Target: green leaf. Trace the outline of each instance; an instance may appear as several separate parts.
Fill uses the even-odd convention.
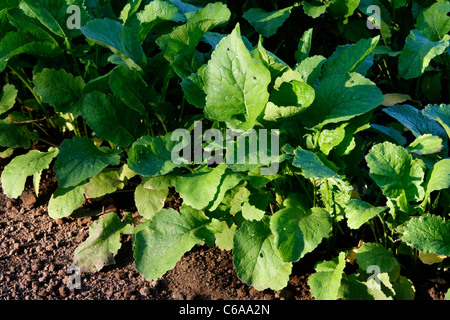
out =
[[[134,69],[141,70],[146,65],[147,61],[146,57],[142,48],[138,36],[128,27],[123,25],[116,21],[107,18],[103,19],[95,19],[88,22],[85,26],[80,29],[82,33],[96,43],[109,49],[121,58],[130,69]]]
[[[347,18],[351,16],[358,7],[360,0],[332,0],[330,2],[328,11],[337,18]]]
[[[61,53],[62,51],[55,43],[51,42],[45,42],[32,36],[19,31],[20,32],[8,32],[0,41],[0,62],[6,63],[8,59],[18,55],[27,53],[35,56],[39,58],[48,57],[54,56]]]
[[[310,275],[308,280],[308,284],[311,290],[311,294],[318,300],[337,300],[340,286],[343,275],[343,271],[345,267],[345,258],[346,256],[344,252],[340,252],[339,256],[330,261],[324,261],[317,263],[315,267],[316,273]]]
[[[305,82],[296,80],[291,80],[288,82],[282,82],[279,87],[272,91],[271,96],[271,101],[280,106],[294,106],[297,111],[292,114],[298,114],[313,103],[315,96],[314,89],[309,85]]]
[[[357,278],[358,274],[355,273],[348,275],[344,273],[341,280],[341,284],[339,289],[338,298],[342,298],[344,300],[374,300],[373,296],[369,294],[367,286],[364,282]]]
[[[89,229],[89,237],[82,243],[78,246],[74,253],[73,263],[80,267],[83,272],[93,272],[100,271],[105,266],[111,265],[115,263],[114,257],[117,253],[121,246],[120,238],[120,234],[126,231],[127,221],[122,222],[115,212],[111,212],[102,219],[93,222]]]
[[[293,7],[287,7],[270,13],[260,8],[252,8],[245,12],[244,11],[243,18],[245,19],[254,27],[256,31],[264,37],[269,37],[277,33],[278,28],[282,26],[285,21],[289,18],[291,11]]]
[[[302,1],[303,9],[305,13],[309,16],[313,18],[317,18],[321,15],[325,13],[326,10],[331,3],[332,2],[324,3],[326,4],[315,5],[310,3],[306,1]]]
[[[186,175],[178,177],[175,184],[175,188],[183,200],[183,202],[192,207],[199,210],[205,208],[212,201],[213,201],[219,187],[223,175],[226,169],[226,164],[222,164],[211,170]]]
[[[442,104],[438,105],[427,105],[423,111],[421,112],[427,116],[437,121],[444,128],[446,132],[448,137],[450,138],[450,105]]]
[[[357,262],[360,268],[366,271],[371,266],[376,266],[380,269],[380,273],[389,273],[390,281],[393,282],[399,278],[400,274],[400,265],[396,258],[394,257],[393,253],[380,244],[378,243],[364,243],[358,250],[356,254]]]
[[[429,39],[420,30],[411,30],[411,32],[406,39],[405,45],[400,54],[398,68],[399,74],[405,79],[409,79],[416,78],[423,74],[423,73],[433,58],[442,54],[450,44],[450,35],[444,35],[440,41],[433,41]]]
[[[322,127],[328,123],[338,123],[366,113],[381,105],[384,100],[384,96],[380,90],[375,84],[358,73],[351,73],[347,75],[335,75],[328,77],[321,81],[319,85],[315,90],[316,98],[314,102],[308,109],[303,112],[301,120],[309,127],[317,126]]]
[[[307,211],[303,211],[301,207],[288,207],[275,213],[271,218],[270,226],[275,238],[275,244],[283,260],[289,262],[296,262],[306,254],[313,251],[321,242],[323,238],[328,236],[331,227],[330,216],[327,211],[321,208],[312,208]]]
[[[181,78],[185,78],[197,70],[200,65],[195,66],[196,60],[195,56],[197,55],[195,48],[206,33],[215,27],[223,24],[230,19],[231,13],[225,4],[218,2],[211,3],[191,14],[188,14],[189,18],[186,24],[174,28],[172,32],[164,35],[157,39],[157,44],[164,53],[164,57],[169,61],[176,72]]]
[[[417,26],[416,28],[433,41],[439,41],[446,35],[450,32],[450,18],[447,14],[449,11],[449,7],[448,3],[435,3],[430,6],[419,14],[417,18]]]
[[[429,194],[434,191],[441,190],[445,189],[450,187],[450,159],[442,159],[434,165],[430,174],[428,180],[426,187],[426,193]]]
[[[347,125],[346,123],[334,129],[325,129],[321,131],[319,137],[318,141],[320,148],[321,151],[326,155],[328,155],[333,148],[337,146],[344,140],[345,136],[345,126]]]
[[[114,96],[98,92],[92,92],[84,96],[81,102],[81,115],[85,118],[87,123],[95,132],[98,137],[111,142],[120,147],[128,147],[139,137],[144,133],[143,128],[140,124],[140,118],[138,113],[126,105],[120,100]]]
[[[347,224],[350,228],[355,230],[359,229],[362,225],[383,212],[389,208],[387,207],[374,207],[366,202],[358,199],[351,199],[347,204],[345,211],[345,215],[347,219]]]
[[[27,177],[28,177],[40,172],[45,169],[48,169],[51,162],[58,154],[59,150],[54,148],[50,147],[48,152],[41,152],[37,150],[31,150],[26,154],[15,157],[9,164],[5,166],[1,175],[1,179],[3,191],[9,198],[16,198],[20,196],[24,190]]]
[[[377,36],[371,39],[360,39],[357,43],[350,45],[342,46],[338,46],[331,56],[327,60],[325,63],[324,70],[321,76],[321,79],[324,79],[333,75],[341,74],[341,75],[352,72],[356,72],[358,67],[369,55],[377,45],[381,37]]]
[[[138,72],[125,67],[116,67],[110,74],[109,81],[109,85],[114,95],[119,98],[129,107],[142,115],[146,115],[148,112],[145,106],[145,93],[149,91],[146,83]]]
[[[159,0],[154,0],[144,7],[144,9],[136,14],[138,20],[139,20],[141,29],[139,33],[141,40],[146,38],[147,34],[161,21],[171,21],[180,22],[185,21],[185,17],[181,14],[176,6],[168,2]]]
[[[224,25],[231,17],[231,13],[226,4],[219,2],[215,2],[213,3],[209,3],[204,7],[199,9],[194,12],[190,12],[185,14],[188,20],[188,23],[195,23],[199,21],[206,20],[212,20],[210,29],[216,26]]]
[[[283,261],[275,245],[274,238],[269,225],[269,218],[267,217],[260,221],[245,221],[236,231],[234,236],[233,257],[233,261],[238,277],[246,283],[261,291],[267,288],[275,290],[280,290],[286,286],[291,272],[292,264]]]
[[[202,212],[183,205],[180,209],[180,213],[172,209],[164,209],[154,215],[147,228],[144,228],[135,234],[134,248],[135,268],[148,280],[157,279],[174,267],[183,254],[190,250],[196,245],[202,244],[204,241],[214,243],[214,234],[208,229],[208,225],[212,222]]]
[[[170,133],[165,136],[159,136],[153,137],[149,136],[145,136],[133,143],[128,155],[128,162],[129,168],[135,172],[144,176],[158,176],[167,174],[176,168],[186,166],[186,164],[182,163],[177,164],[172,159],[172,151],[178,143],[171,140],[172,134]]]
[[[58,219],[70,216],[75,210],[79,208],[84,204],[85,200],[85,184],[81,184],[81,185],[73,187],[65,188],[58,188],[52,195],[49,201],[48,206],[48,210],[49,216],[53,219]]]
[[[222,221],[223,228],[221,232],[215,234],[216,240],[215,244],[218,247],[222,250],[232,250],[233,248],[233,240],[237,225],[233,223],[229,226],[226,221]]]
[[[322,68],[326,61],[325,57],[318,55],[314,55],[316,56],[309,57],[297,64],[294,70],[301,74],[303,80],[311,86],[314,86],[322,71]]]
[[[142,0],[128,0],[127,4],[124,7],[120,13],[119,19],[123,21],[123,25],[124,24],[138,11],[140,6],[142,2]]]
[[[186,100],[191,104],[198,108],[203,109],[206,103],[206,95],[203,89],[203,82],[201,78],[197,73],[193,73],[182,81],[181,84]]]
[[[54,168],[59,185],[62,188],[67,188],[72,186],[76,186],[82,182],[96,175],[109,165],[119,165],[121,150],[114,150],[104,147],[97,148],[92,140],[85,138],[74,137],[72,140],[66,139],[61,143],[60,152],[55,163]]]
[[[298,45],[297,50],[295,53],[295,58],[298,63],[299,63],[305,59],[308,58],[311,47],[313,28],[310,28],[304,32],[300,40]]]
[[[267,90],[269,84],[271,80],[270,73],[264,66],[253,60],[249,52],[243,42],[240,33],[240,28],[238,24],[231,34],[223,39],[217,46],[204,72],[204,88],[206,95],[206,105],[204,111],[206,116],[210,119],[226,122],[230,128],[247,130],[253,127],[258,116],[263,112],[269,97]]]
[[[375,145],[369,152],[366,158],[367,163],[370,169],[370,176],[382,190],[385,196],[393,199],[403,196],[408,201],[416,201],[422,199],[424,194],[424,190],[422,186],[424,175],[424,170],[418,161],[412,158],[404,148],[393,144],[389,142]]]
[[[0,146],[4,147],[13,148],[22,148],[27,149],[31,146],[30,139],[32,135],[28,130],[25,125],[21,125],[17,124],[11,122],[9,118],[0,119]]]
[[[85,189],[85,193],[87,198],[98,198],[102,197],[107,194],[113,193],[118,189],[122,189],[125,185],[123,181],[119,176],[119,171],[117,170],[106,169],[89,180],[89,181],[86,185]]]
[[[396,105],[383,109],[383,111],[401,123],[412,132],[415,137],[417,138],[422,135],[428,134],[432,134],[439,137],[443,139],[443,141],[447,141],[445,130],[435,121],[426,116],[426,112],[423,112],[416,108],[412,106],[408,105]]]
[[[34,75],[33,80],[35,93],[41,97],[42,101],[54,107],[57,112],[68,113],[72,113],[75,117],[80,115],[80,106],[79,101],[81,98],[85,83],[82,77],[78,76],[74,76],[63,69],[58,70],[45,68],[41,72]]]
[[[245,176],[240,173],[235,173],[230,169],[226,169],[222,176],[218,190],[215,194],[213,201],[207,206],[207,210],[212,211],[216,210],[219,205],[222,201],[227,191],[235,187],[243,180]]]
[[[37,19],[48,29],[56,35],[65,38],[66,34],[58,22],[46,8],[36,1],[28,0],[22,0],[20,4],[20,8],[29,16]]]
[[[0,115],[10,110],[14,106],[16,99],[18,91],[15,87],[16,86],[9,84],[3,85],[3,89],[0,95]]]
[[[450,221],[446,221],[437,215],[427,214],[422,216],[413,218],[405,225],[401,239],[406,243],[425,253],[432,253],[440,255],[450,256]]]
[[[415,296],[415,290],[413,282],[407,278],[401,275],[397,281],[393,283],[393,287],[395,292],[395,299],[398,300],[414,300]]]
[[[159,190],[145,187],[145,184],[140,184],[135,188],[134,198],[137,209],[141,216],[147,219],[151,219],[155,214],[163,209],[165,201],[169,193],[169,187]]]
[[[438,153],[443,149],[442,139],[438,137],[431,134],[426,134],[418,137],[406,148],[409,152],[421,155],[424,155]]]
[[[329,178],[335,178],[339,179],[335,172],[325,165],[321,160],[314,152],[298,147],[295,151],[295,156],[292,163],[293,165],[302,169],[302,173],[307,179],[314,178],[328,179]]]

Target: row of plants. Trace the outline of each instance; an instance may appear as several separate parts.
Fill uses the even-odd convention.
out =
[[[435,264],[437,270],[448,268],[446,257],[450,256],[450,160],[447,153],[450,134],[450,16],[449,1],[383,0],[277,1],[249,0],[242,4],[201,0],[111,0],[5,0],[0,5],[0,80],[3,84],[0,102],[0,156],[12,158],[1,174],[3,192],[10,198],[20,197],[29,178],[38,196],[42,170],[53,169],[59,184],[48,203],[48,214],[55,219],[78,214],[88,198],[94,202],[109,194],[131,192],[140,216],[112,212],[92,224],[89,238],[74,251],[74,263],[86,272],[95,272],[112,263],[121,245],[120,234],[132,234],[136,269],[148,280],[162,277],[187,252],[201,243],[231,251],[238,278],[259,290],[285,288],[294,263],[300,263],[305,255],[324,250],[308,282],[315,299],[414,299],[415,289],[411,279],[420,263]],[[164,209],[165,202],[175,194],[184,201],[179,210]],[[232,139],[222,139],[231,132],[235,134]],[[183,155],[174,160],[174,150]],[[378,7],[379,17],[370,10]],[[251,145],[265,146],[254,151]]]

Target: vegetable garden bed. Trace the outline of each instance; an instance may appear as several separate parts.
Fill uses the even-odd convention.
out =
[[[218,2],[203,0],[63,0],[7,0],[0,3],[0,146],[2,195],[0,199],[1,255],[2,299],[237,299],[399,300],[448,298],[450,242],[450,163],[448,141],[450,134],[450,1],[385,0],[275,1]]]

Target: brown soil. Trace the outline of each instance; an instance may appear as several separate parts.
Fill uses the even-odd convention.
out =
[[[156,281],[146,281],[134,268],[130,236],[123,236],[121,249],[116,257],[116,264],[105,268],[101,271],[93,274],[83,273],[81,277],[81,289],[69,289],[67,285],[73,273],[69,272],[75,248],[88,237],[89,227],[94,220],[102,217],[68,218],[53,221],[47,214],[47,203],[49,196],[55,187],[55,180],[51,172],[43,174],[43,180],[48,182],[41,186],[40,195],[36,198],[32,187],[28,187],[19,199],[9,199],[0,191],[0,300],[236,300],[312,300],[307,281],[308,277],[313,271],[315,256],[295,264],[288,286],[280,291],[267,290],[260,292],[240,281],[235,272],[232,261],[232,252],[222,251],[215,247],[196,247],[185,255],[177,264],[175,268]],[[419,295],[420,299],[443,299],[450,279],[433,278],[423,282],[417,288],[421,290]],[[107,211],[113,210],[119,213],[125,210],[134,212],[135,208],[120,196],[107,198],[91,206]]]

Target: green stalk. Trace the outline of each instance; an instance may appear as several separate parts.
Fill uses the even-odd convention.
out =
[[[79,67],[78,63],[73,52],[72,46],[69,38],[65,37],[64,42],[66,46],[66,47],[70,54],[73,60],[75,68],[78,74],[79,75],[81,76],[82,75],[81,70]]]
[[[35,93],[28,79],[24,77],[13,67],[9,65],[7,66],[11,69],[12,73],[16,75],[28,89],[32,94],[39,105],[44,114],[44,116],[47,122],[55,129],[57,129],[57,127],[51,118],[51,117],[39,96]]]
[[[331,209],[329,203],[330,202],[329,189],[328,179],[325,179],[325,190],[326,204],[326,208],[329,214],[330,213],[331,215]]]

